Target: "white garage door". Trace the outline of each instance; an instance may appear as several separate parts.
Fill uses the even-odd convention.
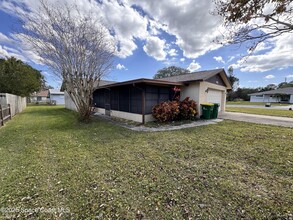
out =
[[[210,89],[209,88],[207,98],[207,102],[212,103],[218,103],[220,104],[219,111],[220,111],[222,103],[222,95],[223,95],[222,91]]]

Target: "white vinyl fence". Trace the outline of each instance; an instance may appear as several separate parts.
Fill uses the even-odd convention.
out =
[[[13,116],[18,113],[22,112],[26,107],[26,97],[22,97],[7,93],[0,93],[0,105],[3,107],[7,107],[9,103],[11,110],[11,116]]]

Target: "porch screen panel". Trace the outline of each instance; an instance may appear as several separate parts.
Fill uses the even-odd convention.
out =
[[[93,104],[95,107],[104,108],[105,108],[105,93],[104,89],[99,89],[101,90],[96,90],[93,94]]]
[[[130,88],[128,87],[121,87],[119,90],[119,111],[129,112],[130,108],[129,107],[130,102],[129,102],[130,97],[129,92]]]
[[[168,87],[164,87],[154,86],[148,85],[150,86],[146,86],[146,101],[145,112],[146,114],[150,114],[152,113],[152,109],[155,105],[160,103],[161,102],[171,100],[169,99],[170,95],[170,88]]]
[[[130,90],[130,112],[133,113],[142,114],[142,91],[140,89],[133,87]]]
[[[157,104],[158,102],[158,95],[159,91],[158,87],[154,86],[147,85],[145,89],[145,114],[151,114],[153,106]]]
[[[159,103],[162,102],[170,100],[170,88],[168,87],[162,87],[160,88],[159,89]]]
[[[113,88],[112,90],[111,88],[111,96],[110,100],[111,106],[111,110],[119,110],[119,90],[117,88]]]

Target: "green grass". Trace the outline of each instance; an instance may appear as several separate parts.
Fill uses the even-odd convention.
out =
[[[289,117],[293,118],[293,111],[288,110],[270,109],[252,108],[246,108],[230,107],[226,107],[226,111],[233,112],[238,112],[252,114],[265,115],[276,116],[285,117]]]
[[[242,101],[227,101],[227,103],[225,104],[230,105],[259,105],[263,106],[266,104],[263,102],[258,102]],[[277,103],[271,103],[272,106],[287,106],[291,104]]]
[[[280,127],[260,125],[231,121],[225,121],[217,124],[175,131],[151,133],[134,132],[99,119],[94,120],[91,124],[80,124],[75,120],[73,112],[54,106],[39,106],[37,107],[28,107],[26,111],[16,116],[0,129],[0,214],[3,218],[34,219],[186,219],[274,219],[289,218],[293,211],[292,177],[293,173],[293,140],[292,129]],[[65,208],[69,213],[14,213],[5,213],[3,208],[16,208]]]

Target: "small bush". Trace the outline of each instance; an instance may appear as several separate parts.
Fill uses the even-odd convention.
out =
[[[180,119],[189,120],[191,120],[195,118],[198,112],[197,109],[197,105],[195,101],[189,99],[191,98],[187,97],[182,101],[181,101],[179,106],[180,112],[179,117],[180,115]]]
[[[188,96],[187,98],[186,98],[182,101],[174,100],[176,101],[171,101],[163,102],[159,104],[154,106],[152,110],[152,114],[155,119],[161,122],[164,122],[177,120],[181,119],[182,120],[190,120],[195,119],[196,116],[198,112],[197,111],[197,106],[195,101],[194,100],[190,100]]]
[[[163,102],[154,106],[152,110],[152,114],[155,119],[161,122],[163,122],[172,121],[177,119],[180,112],[179,109],[179,102],[177,101],[166,101],[168,102]]]

